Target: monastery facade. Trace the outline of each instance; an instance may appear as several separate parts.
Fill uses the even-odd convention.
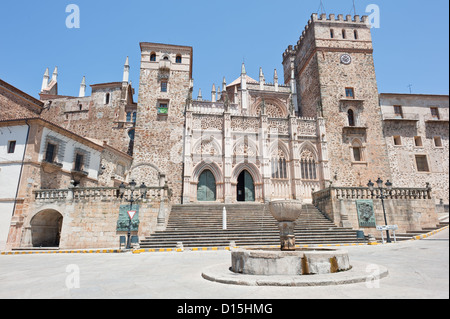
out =
[[[282,54],[283,74],[275,70],[268,75],[260,68],[257,80],[249,76],[243,63],[239,75],[231,82],[225,80],[204,97],[202,91],[194,98],[193,47],[145,42],[141,43],[141,62],[138,101],[133,101],[134,89],[129,81],[130,69],[128,58],[125,62],[122,81],[91,85],[92,95],[86,97],[86,77],[81,81],[79,97],[58,95],[58,68],[50,76],[48,70],[44,74],[39,101],[4,82],[0,83],[0,131],[10,132],[0,139],[0,185],[12,185],[0,197],[0,207],[6,207],[1,216],[0,245],[8,241],[7,247],[31,247],[44,241],[32,238],[51,223],[52,234],[57,234],[66,247],[89,247],[101,237],[97,234],[80,242],[80,234],[85,234],[85,209],[92,209],[91,219],[102,235],[102,245],[113,243],[120,232],[116,229],[117,218],[108,215],[111,210],[122,208],[118,188],[133,181],[151,188],[153,199],[141,209],[139,235],[147,235],[164,228],[173,204],[264,202],[280,199],[299,199],[311,203],[322,191],[334,188],[359,190],[378,178],[392,182],[394,187],[426,189],[427,197],[437,205],[448,205],[449,147],[449,95],[421,95],[378,92],[373,55],[373,45],[367,17],[313,14],[297,43],[289,46]],[[432,224],[436,218],[430,213],[426,219]],[[23,155],[12,156],[17,148]],[[76,204],[73,200],[84,200],[83,205]],[[64,216],[65,227],[59,215]],[[103,193],[93,188],[105,189]]]

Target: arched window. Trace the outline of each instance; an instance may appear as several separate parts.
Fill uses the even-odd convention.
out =
[[[353,161],[356,162],[360,162],[364,161],[364,157],[362,144],[359,140],[355,139],[352,143],[352,153]]]
[[[164,56],[163,60],[168,61],[169,59],[169,57],[168,56]]]
[[[182,63],[182,56],[181,55],[177,55],[176,58],[176,63]]]
[[[352,109],[349,109],[347,113],[348,117],[348,125],[351,126],[356,126],[356,124],[354,112]]]
[[[157,61],[156,60],[156,54],[154,53],[152,53],[150,57],[150,61],[153,62]]]
[[[317,163],[315,158],[312,152],[311,151],[307,149],[302,152],[301,156],[300,165],[302,177],[302,179],[307,180],[317,180]]]
[[[272,178],[277,179],[288,179],[287,167],[287,163],[286,158],[284,154],[280,149],[276,155],[275,153],[272,157],[271,164]]]

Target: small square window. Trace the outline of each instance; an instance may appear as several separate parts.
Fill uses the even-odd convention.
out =
[[[158,103],[157,112],[157,120],[160,121],[166,121],[168,116],[169,110],[169,104],[165,101],[163,101]]]
[[[415,142],[415,146],[417,147],[421,147],[423,146],[422,139],[420,136],[415,136],[414,140]]]
[[[433,119],[437,119],[438,120],[440,119],[439,112],[439,111],[437,107],[430,107],[431,114]]]
[[[394,108],[394,113],[396,118],[403,118],[403,115],[402,106],[398,105],[395,105]]]
[[[346,98],[350,99],[354,99],[355,97],[354,93],[354,89],[352,88],[346,88],[345,90]]]
[[[402,144],[401,137],[399,136],[395,136],[393,137],[394,143],[394,145],[399,146],[403,145]]]
[[[9,141],[8,144],[8,154],[13,154],[15,152],[16,142],[17,141]]]
[[[416,155],[415,157],[416,161],[417,169],[419,172],[429,172],[429,169],[427,160],[427,156],[425,155]]]
[[[435,138],[434,136],[434,141],[435,147],[442,147],[443,145],[442,146],[442,141],[441,137],[436,136]]]

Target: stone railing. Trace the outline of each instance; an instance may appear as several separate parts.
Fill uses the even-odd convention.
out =
[[[48,190],[37,190],[33,192],[35,196],[35,201],[48,201],[83,200],[87,201],[92,200],[109,201],[126,199],[128,201],[131,197],[131,191],[127,188],[122,196],[118,187],[97,187],[95,188],[73,188],[57,190],[50,189]],[[170,200],[171,196],[171,190],[166,186],[163,187],[155,186],[146,188],[147,192],[145,199],[150,200],[165,198]],[[137,189],[134,194],[135,198],[139,197],[139,189]]]
[[[372,193],[367,187],[330,187],[323,190],[313,193],[313,203],[318,203],[330,199],[377,199],[381,194],[381,190],[375,187]],[[384,190],[385,199],[431,199],[431,190],[430,186],[425,188],[394,188],[390,191]]]

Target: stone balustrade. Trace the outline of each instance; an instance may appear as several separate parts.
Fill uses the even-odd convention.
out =
[[[57,190],[52,189],[44,190],[37,190],[33,192],[35,196],[35,201],[58,201],[73,200],[77,201],[82,200],[88,201],[92,200],[109,201],[126,199],[128,201],[131,197],[131,192],[128,188],[123,195],[121,195],[118,187],[95,187],[93,188],[73,188]],[[150,200],[159,200],[162,198],[168,198],[170,201],[171,195],[171,190],[166,186],[163,187],[155,186],[146,188],[147,192],[145,199]],[[138,188],[134,193],[135,200],[140,196]]]
[[[381,190],[375,187],[372,193],[367,187],[366,187],[330,187],[323,190],[313,193],[313,202],[316,203],[330,198],[339,199],[377,199],[381,194]],[[384,190],[384,195],[386,199],[431,199],[431,190],[430,186],[425,188],[394,188],[390,191]]]

